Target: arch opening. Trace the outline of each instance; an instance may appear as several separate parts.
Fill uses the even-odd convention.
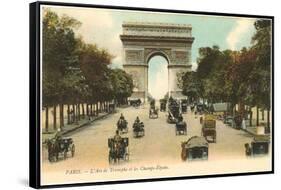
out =
[[[168,83],[168,61],[167,57],[163,56],[163,54],[158,54],[156,53],[149,57],[147,62],[148,66],[148,96],[150,96],[155,99],[158,100],[162,98],[167,94],[169,90]]]

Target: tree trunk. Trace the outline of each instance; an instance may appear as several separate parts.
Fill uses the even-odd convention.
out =
[[[86,113],[88,117],[89,115],[89,104],[86,104]]]
[[[48,132],[49,130],[49,124],[48,119],[49,121],[49,115],[48,117],[49,113],[48,115],[49,109],[48,111],[48,106],[46,106],[45,109],[46,114],[45,117],[45,132]]]
[[[268,107],[267,112],[267,127],[270,128],[270,109]]]
[[[249,107],[250,116],[249,123],[250,121],[249,125],[252,126],[252,107]]]
[[[264,109],[262,109],[262,119],[264,122]]]
[[[70,106],[71,105],[67,104],[67,124],[70,124]]]
[[[90,115],[93,116],[93,104],[90,104]]]
[[[259,126],[259,109],[257,105],[256,110],[256,126]]]
[[[84,103],[83,104],[82,102],[82,117],[84,120],[85,116]]]
[[[54,105],[53,108],[53,126],[54,130],[57,130],[57,126],[56,117],[56,105]]]
[[[78,121],[80,121],[81,117],[80,118],[81,114],[80,116],[80,110],[81,106],[80,108],[80,103],[77,104],[77,108],[78,114],[77,113],[78,117]]]
[[[75,104],[72,105],[73,109],[73,123],[76,123],[76,109]]]
[[[60,112],[60,127],[63,127],[64,125],[64,104],[60,104],[59,108]]]

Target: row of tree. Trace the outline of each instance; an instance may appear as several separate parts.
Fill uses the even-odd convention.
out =
[[[271,51],[272,45],[271,41],[272,37],[271,26],[271,21],[267,20],[257,20],[254,24],[256,31],[252,39],[252,45],[248,48],[243,48],[239,51],[225,50],[221,51],[218,46],[208,47],[203,47],[199,49],[199,58],[197,59],[198,67],[195,72],[187,72],[182,78],[182,85],[183,93],[189,97],[193,103],[201,99],[210,103],[223,102],[230,102],[232,106],[238,105],[238,111],[240,115],[245,115],[247,110],[250,114],[253,107],[257,107],[257,113],[259,113],[259,109],[268,111],[268,119],[270,114],[271,100]],[[257,125],[259,125],[259,114],[257,114]],[[249,110],[244,109],[246,104]]]
[[[127,98],[131,95],[133,88],[133,82],[131,76],[120,69],[110,69],[111,62],[114,57],[104,49],[100,49],[96,44],[88,44],[83,41],[81,37],[77,37],[75,32],[82,24],[75,19],[67,16],[60,16],[48,9],[44,10],[43,25],[43,87],[43,103],[46,113],[46,131],[48,131],[48,119],[49,121],[48,110],[49,107],[54,107],[53,116],[54,129],[57,129],[56,116],[56,108],[59,104],[60,127],[64,125],[64,105],[67,105],[68,120],[71,121],[70,114],[74,115],[74,121],[80,120],[80,115],[84,116],[85,114],[89,115],[98,114],[101,108],[108,106],[108,102],[114,100],[120,104],[125,103]],[[82,105],[82,113],[80,113],[81,107]]]

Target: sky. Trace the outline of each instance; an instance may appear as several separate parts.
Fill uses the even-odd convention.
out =
[[[156,22],[180,24],[190,24],[192,27],[192,35],[195,39],[192,46],[192,68],[194,71],[197,67],[198,48],[203,47],[218,45],[221,50],[227,49],[238,50],[245,46],[246,47],[251,46],[251,38],[255,32],[254,24],[255,18],[228,17],[218,16],[197,15],[187,14],[165,13],[159,13],[123,10],[116,10],[89,8],[54,6],[48,6],[49,9],[55,12],[59,15],[65,14],[76,19],[83,24],[77,30],[77,35],[81,36],[86,43],[96,43],[99,47],[107,49],[107,50],[116,57],[112,61],[112,68],[122,68],[123,61],[122,56],[122,44],[119,36],[122,32],[122,23],[126,21],[143,22]],[[167,78],[167,64],[163,57],[157,56],[150,60],[149,65],[149,84],[154,84],[158,86],[163,86],[167,84],[166,80],[162,80]],[[151,87],[150,92],[153,96],[159,96],[166,93],[161,91],[152,92]]]

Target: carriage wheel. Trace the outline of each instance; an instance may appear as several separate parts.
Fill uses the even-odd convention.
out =
[[[112,164],[113,160],[112,155],[111,157],[111,153],[110,152],[108,158],[109,164]]]
[[[71,157],[74,157],[75,153],[75,145],[72,145],[71,150]]]
[[[54,162],[57,162],[59,159],[59,154],[60,153],[56,152],[53,157],[54,158]]]
[[[111,164],[112,160],[110,154],[108,157],[109,164]]]
[[[51,153],[49,151],[48,154],[48,158],[49,162],[52,162],[53,161],[52,157],[53,157]]]
[[[129,154],[127,153],[125,153],[124,158],[125,161],[129,161]]]
[[[66,149],[63,153],[64,159],[68,158],[67,157],[67,151]]]

